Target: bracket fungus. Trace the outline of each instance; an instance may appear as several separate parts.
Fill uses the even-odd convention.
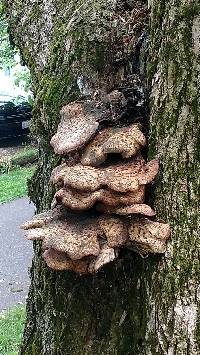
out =
[[[37,216],[37,220],[44,221],[43,225],[37,228],[37,223],[28,223],[22,226],[26,231],[27,238],[30,240],[42,240],[42,247],[44,251],[44,258],[48,266],[57,270],[73,270],[81,274],[88,272],[95,272],[103,265],[113,260],[117,257],[120,246],[125,246],[137,251],[142,255],[150,253],[163,253],[166,248],[166,241],[170,236],[170,228],[168,224],[152,221],[146,218],[131,218],[133,219],[111,216],[105,214],[98,217],[89,217],[88,213],[74,214],[71,213],[67,216],[62,215],[53,219],[47,219],[47,215],[41,215]]]
[[[132,220],[129,224],[128,232],[130,241],[133,248],[141,254],[156,253],[164,253],[166,249],[166,241],[170,236],[170,227],[168,224],[161,222],[155,222],[150,220],[146,218],[140,218],[142,219]]]
[[[52,138],[50,143],[54,149],[55,153],[60,154],[66,154],[70,152],[78,149],[85,145],[86,142],[94,135],[97,130],[99,125],[98,120],[98,111],[95,107],[91,107],[84,102],[75,102],[64,106],[60,112],[61,116],[61,120],[58,126],[57,132]]]
[[[97,258],[91,261],[88,268],[88,272],[91,273],[97,272],[98,270],[106,264],[107,264],[116,259],[118,255],[118,251],[112,248],[111,248],[105,244],[105,245],[102,246],[100,253]]]
[[[62,205],[69,209],[76,210],[86,210],[92,208],[97,202],[101,202],[105,205],[111,207],[124,206],[134,204],[142,203],[144,200],[144,186],[142,186],[135,192],[120,193],[107,189],[102,189],[92,192],[87,192],[74,190],[67,188],[63,188],[57,191],[55,194],[52,206],[53,207],[57,205]]]
[[[58,270],[72,270],[80,274],[84,274],[88,272],[88,264],[89,264],[88,260],[82,259],[83,260],[74,261],[67,257],[66,253],[57,251],[51,248],[52,249],[45,250],[44,254],[43,252],[43,257],[46,263],[51,269]]]
[[[82,258],[86,256],[95,256],[99,255],[100,248],[97,239],[98,235],[100,235],[100,231],[97,230],[96,225],[96,218],[91,218],[87,216],[81,215],[72,215],[72,214],[64,218],[61,218],[57,220],[52,220],[48,223],[44,225],[40,228],[29,228],[27,231],[27,238],[34,240],[38,239],[43,241],[43,248],[44,250],[52,248],[56,250],[61,252],[65,252],[69,258],[73,260],[77,260]]]
[[[146,141],[145,137],[141,131],[138,124],[133,124],[127,127],[117,128],[107,128],[100,132],[98,134],[85,148],[82,155],[81,161],[83,165],[98,166],[106,160],[108,153],[116,153],[121,154],[123,158],[129,158],[136,155],[140,148],[146,145]]]
[[[170,226],[162,222],[153,221],[147,217],[155,217],[155,211],[145,203],[145,186],[153,181],[159,171],[159,162],[156,158],[147,163],[139,150],[146,145],[146,139],[138,124],[132,124],[126,127],[111,127],[100,130],[99,123],[109,119],[108,115],[120,111],[124,97],[119,91],[115,90],[106,97],[105,102],[97,103],[94,99],[71,103],[63,107],[61,111],[61,120],[57,132],[50,141],[56,154],[66,155],[71,152],[70,159],[53,170],[50,181],[55,185],[57,190],[52,203],[52,209],[35,217],[22,225],[29,240],[42,240],[43,257],[48,267],[57,270],[72,270],[80,274],[95,273],[106,264],[117,259],[120,247],[132,249],[142,255],[146,255],[150,253],[164,253],[166,248],[166,242],[170,235]],[[114,164],[107,159],[108,153],[116,153]],[[113,117],[109,117],[112,123]],[[117,154],[121,154],[120,159]]]
[[[141,204],[139,203],[126,206],[128,205],[121,207],[111,207],[105,204],[98,204],[97,206],[97,210],[104,213],[110,214],[127,215],[136,214],[140,214],[145,215],[150,217],[155,216],[156,213],[155,212],[151,207],[145,204]]]
[[[135,191],[139,189],[141,185],[145,185],[153,181],[158,172],[159,166],[159,162],[157,159],[153,160],[146,164],[144,160],[141,156],[137,156],[128,162],[121,162],[108,167],[102,168],[87,166],[80,164],[73,166],[69,166],[63,165],[63,170],[59,167],[54,170],[53,173],[52,182],[55,183],[61,181],[65,187],[69,187],[77,190],[86,191],[95,191],[100,189],[106,186],[112,190],[120,192]]]
[[[127,227],[123,221],[116,217],[110,217],[106,215],[105,215],[99,218],[99,225],[105,236],[107,240],[108,246],[114,248],[114,247],[118,247],[125,244],[127,242],[128,238],[128,232]]]

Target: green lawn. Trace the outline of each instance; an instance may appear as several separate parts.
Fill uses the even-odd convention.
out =
[[[17,167],[24,166],[28,164],[33,164],[38,158],[38,149],[36,148],[26,146],[18,152],[17,153],[3,156],[0,157],[0,172],[3,173],[8,172],[13,169],[16,169]]]
[[[21,342],[24,325],[25,319],[25,306],[17,306],[12,309],[5,312],[0,313],[0,354],[3,355],[17,355],[18,351],[18,348]]]
[[[31,177],[36,167],[32,166],[30,167],[17,168],[13,170],[8,171],[10,172],[8,173],[0,174],[0,203],[9,201],[26,195],[27,193],[27,178]]]

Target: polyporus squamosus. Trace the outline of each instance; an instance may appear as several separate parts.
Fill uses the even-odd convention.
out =
[[[26,222],[21,225],[21,228],[25,230],[38,228],[45,226],[45,225],[50,223],[50,222],[58,220],[62,216],[63,219],[66,214],[66,210],[60,206],[58,206],[52,210],[49,210],[45,212],[35,215],[32,219],[32,220]]]
[[[61,120],[58,126],[57,132],[52,138],[50,142],[56,154],[66,154],[73,151],[79,149],[84,146],[95,133],[99,126],[98,119],[100,119],[101,114],[98,110],[95,105],[89,102],[73,102],[63,107],[61,111]]]
[[[52,219],[52,210],[47,213],[36,216],[32,221],[25,222],[21,227],[26,230],[27,238],[30,240],[43,240],[43,248],[45,251],[43,255],[44,259],[49,267],[56,270],[72,270],[81,274],[97,271],[103,265],[115,259],[118,251],[108,246],[107,241],[102,239],[104,237],[106,239],[96,217],[88,217],[88,215],[76,215],[70,214],[69,216],[63,215],[62,210],[58,219],[57,211]],[[40,227],[38,227],[37,221],[40,221]]]
[[[45,250],[44,254],[43,252],[43,257],[48,267],[49,267],[54,270],[72,270],[80,274],[83,274],[88,273],[88,269],[90,261],[91,260],[86,259],[76,260],[72,260],[68,257],[66,253],[55,250],[51,248],[52,249]]]
[[[107,264],[113,261],[117,258],[118,254],[118,251],[115,249],[111,248],[107,245],[106,244],[102,246],[100,253],[97,257],[98,258],[93,259],[89,265],[88,270],[88,272],[93,273],[95,273],[96,272],[106,264]]]
[[[110,214],[112,213],[120,215],[139,214],[145,215],[150,217],[155,216],[156,213],[155,212],[151,207],[145,204],[143,204],[137,203],[139,204],[134,204],[126,206],[120,207],[109,207],[111,206],[101,204],[97,205],[97,210],[104,213]]]
[[[104,205],[112,207],[129,205],[141,203],[144,201],[144,186],[140,186],[138,191],[134,192],[120,193],[106,189],[102,189],[92,192],[87,192],[74,190],[67,188],[63,188],[57,191],[55,195],[52,207],[57,206],[55,205],[60,204],[68,208],[74,210],[86,210],[92,208],[96,202],[102,202]]]
[[[138,124],[133,124],[127,127],[117,128],[107,128],[100,132],[98,134],[86,147],[83,152],[81,160],[82,164],[85,165],[98,166],[106,160],[108,153],[120,153],[123,158],[129,158],[136,155],[140,148],[146,145],[146,141],[145,137],[141,131]]]
[[[57,167],[53,172],[53,176],[52,180],[54,184],[59,181],[62,181],[64,186],[67,186],[77,190],[88,191],[95,191],[105,186],[112,190],[120,192],[135,191],[139,189],[141,185],[145,185],[153,181],[158,172],[159,166],[159,162],[157,159],[153,160],[146,164],[144,160],[140,155],[128,162],[123,162],[104,168],[97,168],[89,166],[83,166],[82,164],[78,164],[74,166],[66,167],[68,166],[63,166],[63,169]]]
[[[145,204],[145,185],[152,182],[157,174],[160,162],[156,159],[146,163],[138,151],[146,144],[146,140],[137,124],[133,124],[128,127],[118,128],[106,128],[91,140],[99,127],[99,122],[108,119],[107,115],[109,110],[111,115],[110,120],[115,119],[120,112],[124,98],[120,92],[114,91],[105,98],[110,106],[108,111],[105,103],[97,105],[93,99],[83,102],[76,102],[66,105],[61,111],[61,120],[57,132],[51,140],[51,144],[57,154],[68,154],[68,164],[64,163],[53,170],[51,178],[52,182],[61,188],[54,196],[53,207],[58,206],[52,210],[36,216],[21,226],[26,230],[28,240],[41,240],[44,251],[43,257],[49,267],[56,270],[72,270],[80,274],[97,272],[101,267],[117,258],[120,247],[128,247],[142,255],[150,253],[164,253],[166,248],[166,241],[170,236],[170,229],[169,225],[132,215],[132,214],[151,216],[155,215],[154,210]],[[96,167],[105,161],[108,153],[120,153],[123,158],[132,158],[125,162],[121,161],[110,166]],[[85,210],[96,207],[95,216],[90,216],[81,210]],[[80,149],[84,147],[82,159],[80,164]],[[78,210],[76,213],[68,210]],[[105,213],[99,217],[99,212]]]
[[[66,164],[63,164],[61,169],[58,167],[53,170],[51,180],[54,184],[57,183],[61,183],[61,181],[64,186],[69,186],[75,189],[81,190],[84,191],[94,191],[99,189],[100,188],[100,184],[98,180],[99,176],[99,171],[97,168],[86,166],[88,167],[84,167],[80,164],[78,164],[74,166],[66,166]]]
[[[82,258],[86,256],[95,256],[99,255],[100,247],[97,238],[101,231],[96,228],[96,218],[90,218],[86,216],[74,215],[69,215],[68,217],[62,218],[52,221],[41,228],[31,228],[27,230],[27,238],[30,240],[43,240],[43,249],[48,249],[52,248],[58,251],[66,253],[69,258],[73,260],[77,260]]]
[[[170,227],[167,223],[155,222],[145,218],[135,220],[133,219],[129,224],[128,230],[129,238],[131,243],[130,244],[133,248],[133,249],[141,254],[156,253],[164,253],[166,250],[166,241],[170,236]]]
[[[95,258],[85,258],[78,260],[72,260],[67,257],[66,253],[60,252],[53,249],[48,249],[43,253],[43,257],[48,267],[55,270],[71,270],[76,272],[82,275],[88,273],[94,273],[98,271],[101,267],[117,258],[118,254],[117,250],[112,249],[105,244],[101,248],[99,255]]]
[[[89,272],[96,272],[100,267],[113,260],[117,257],[119,247],[123,245],[133,249],[141,254],[154,253],[164,253],[166,246],[166,241],[170,236],[170,229],[169,225],[163,223],[150,221],[146,218],[140,219],[131,219],[124,217],[117,217],[105,215],[98,217],[90,217],[86,214],[82,214],[64,216],[61,212],[59,219],[56,212],[55,218],[47,221],[47,215],[40,215],[35,218],[32,223],[28,222],[22,226],[27,230],[27,237],[31,240],[43,240],[44,258],[48,266],[57,270],[73,270],[81,274]],[[44,222],[41,227],[37,227],[37,221],[43,218]]]
[[[154,179],[158,172],[159,168],[159,161],[156,159],[151,161],[146,164],[143,158],[137,157],[130,162],[124,163],[120,163],[104,169],[100,175],[99,182],[103,185],[107,185],[111,189],[115,191],[123,192],[132,191],[137,191],[141,185],[145,185],[151,183]]]
[[[108,247],[115,248],[125,244],[128,240],[128,231],[127,226],[124,222],[124,221],[119,218],[115,217],[112,217],[105,215],[101,217],[100,217],[98,222],[101,229],[107,240]]]

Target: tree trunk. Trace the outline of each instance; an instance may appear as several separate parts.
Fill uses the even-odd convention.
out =
[[[31,271],[31,284],[27,305],[27,320],[20,355],[102,354],[145,355],[198,355],[199,328],[198,303],[200,298],[199,273],[199,244],[198,229],[199,225],[198,202],[198,122],[199,106],[198,77],[200,80],[200,7],[197,0],[164,1],[156,0],[149,1],[147,13],[145,2],[122,1],[62,1],[54,0],[41,2],[14,0],[5,0],[10,33],[14,42],[20,49],[23,58],[31,70],[35,98],[32,131],[38,139],[40,147],[40,162],[36,173],[29,185],[29,192],[39,211],[47,209],[51,203],[53,190],[48,186],[51,170],[60,162],[60,158],[54,155],[49,143],[59,121],[59,111],[63,104],[81,96],[77,81],[82,84],[82,91],[104,89],[108,92],[119,87],[130,97],[140,100],[141,106],[131,106],[124,119],[130,116],[132,121],[140,121],[145,132],[149,131],[149,158],[157,156],[161,162],[161,169],[155,184],[149,191],[150,199],[156,209],[159,218],[171,224],[172,235],[165,256],[150,256],[144,259],[130,251],[122,251],[117,262],[110,264],[94,276],[78,276],[72,272],[54,272],[46,267],[41,256],[41,246],[39,242],[34,244],[35,254]]]

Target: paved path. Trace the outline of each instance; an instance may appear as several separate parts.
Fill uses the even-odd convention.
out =
[[[26,240],[23,231],[18,227],[22,222],[32,217],[34,213],[34,206],[29,203],[29,199],[25,197],[16,200],[9,203],[0,204],[0,311],[21,302],[24,303],[27,295],[29,283],[28,269],[31,265],[32,255],[32,243]]]

